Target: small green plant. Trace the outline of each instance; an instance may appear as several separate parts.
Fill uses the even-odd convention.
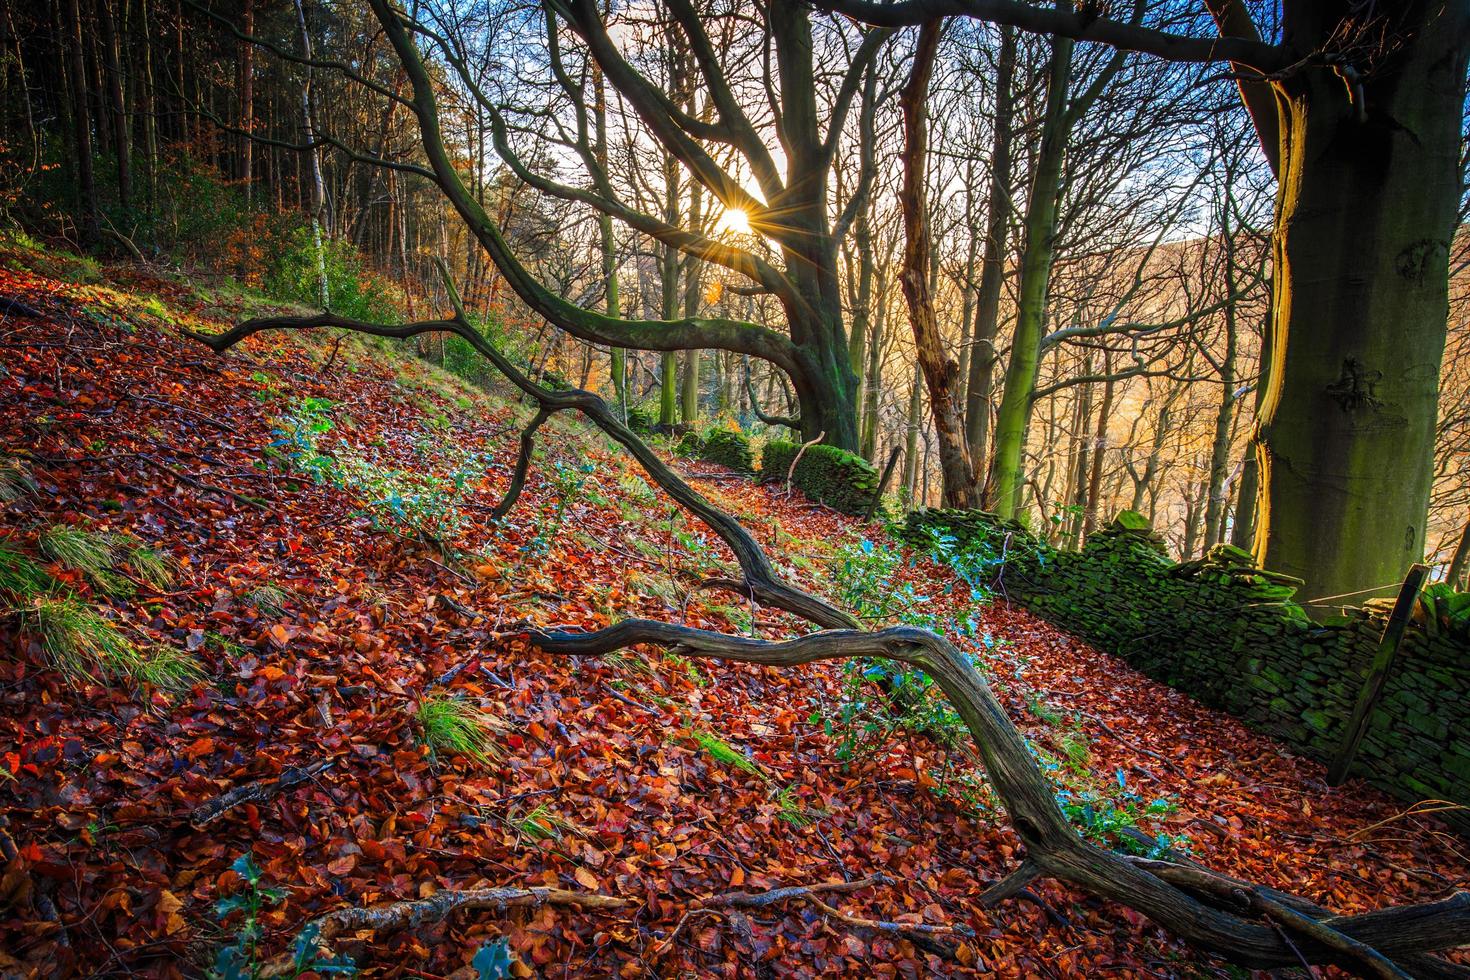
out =
[[[0,503],[8,503],[37,491],[38,487],[28,470],[20,462],[7,459],[0,463]]]
[[[696,730],[691,734],[694,740],[710,758],[719,763],[765,779],[766,773],[755,761],[714,734],[704,730]]]
[[[231,868],[242,879],[245,887],[238,893],[216,902],[216,914],[221,924],[238,914],[233,941],[219,950],[208,976],[213,980],[255,980],[262,975],[264,964],[260,961],[259,944],[263,934],[260,920],[263,910],[285,901],[284,889],[263,885],[264,874],[247,851],[232,863]],[[320,926],[313,921],[298,934],[293,945],[290,970],[283,975],[294,978],[307,974],[322,975],[352,975],[357,971],[350,957],[319,958]]]
[[[106,536],[77,527],[65,525],[57,525],[42,532],[39,543],[43,555],[73,570],[78,571],[95,580],[112,570],[114,561],[113,542]]]
[[[814,813],[806,808],[797,797],[795,786],[789,786],[781,789],[775,794],[775,800],[777,804],[777,818],[796,828],[804,828],[815,823],[821,811]]]
[[[578,836],[584,835],[585,831],[572,821],[554,811],[547,804],[542,803],[526,812],[512,816],[508,821],[520,839],[533,841],[550,840],[558,841],[569,835]]]
[[[0,544],[0,594],[11,606],[22,606],[55,588],[55,582],[42,566],[27,556]]]
[[[207,676],[198,660],[183,650],[165,645],[158,645],[144,653],[133,671],[133,675],[138,679],[161,690],[173,692],[187,691]]]
[[[500,937],[481,946],[471,961],[471,966],[476,972],[476,980],[502,980],[513,975],[512,967],[516,959],[510,950],[508,940],[504,937]]]
[[[536,534],[523,548],[527,556],[540,556],[548,553],[559,535],[571,510],[586,497],[589,477],[597,470],[594,464],[569,465],[556,460],[550,478],[556,500],[552,516],[540,524]]]
[[[503,723],[460,696],[434,695],[421,700],[415,715],[424,741],[435,752],[462,755],[481,763],[489,762],[501,754],[494,735],[504,729]]]
[[[178,566],[175,560],[170,556],[143,545],[137,545],[127,550],[125,561],[127,565],[138,579],[157,591],[164,591],[173,585]]]

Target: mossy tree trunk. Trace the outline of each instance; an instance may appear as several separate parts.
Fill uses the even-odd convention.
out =
[[[1304,578],[1305,600],[1396,586],[1409,566],[1422,557],[1431,482],[1439,381],[1448,314],[1448,257],[1461,191],[1459,155],[1470,4],[1418,0],[1384,15],[1389,40],[1370,62],[1344,76],[1328,67],[1306,69],[1275,84],[1280,125],[1279,182],[1273,240],[1274,286],[1269,359],[1254,439],[1261,485],[1254,550],[1266,567]],[[1295,47],[1322,45],[1347,23],[1346,5],[1297,3],[1286,6],[1285,41]]]

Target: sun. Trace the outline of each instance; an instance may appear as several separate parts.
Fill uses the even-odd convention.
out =
[[[743,210],[735,208],[726,208],[716,224],[717,231],[730,232],[740,235],[747,235],[753,233],[748,214]]]

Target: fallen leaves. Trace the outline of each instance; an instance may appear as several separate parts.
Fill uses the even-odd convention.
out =
[[[572,427],[552,425],[519,507],[498,529],[474,520],[460,542],[469,576],[448,571],[439,549],[376,529],[344,492],[272,467],[263,454],[286,399],[330,398],[350,421],[332,435],[398,469],[430,465],[420,448],[430,415],[447,418],[453,438],[491,454],[474,502],[493,507],[509,478],[514,405],[445,381],[422,365],[346,343],[331,376],[320,376],[332,338],[254,338],[240,356],[204,361],[200,348],[141,324],[130,334],[85,318],[79,303],[122,309],[126,294],[0,270],[0,294],[22,297],[50,319],[8,322],[0,398],[0,438],[9,454],[27,458],[41,489],[0,512],[3,540],[26,544],[39,526],[86,521],[167,547],[183,566],[172,592],[111,605],[137,635],[195,652],[210,678],[178,699],[122,688],[69,689],[19,651],[0,658],[0,792],[16,847],[0,872],[0,947],[18,962],[125,973],[199,972],[238,919],[219,922],[213,904],[242,888],[232,863],[247,851],[284,900],[263,918],[267,953],[281,954],[305,923],[333,914],[483,887],[572,890],[637,903],[637,915],[557,906],[463,909],[408,931],[340,936],[342,949],[370,971],[452,975],[487,941],[505,935],[524,975],[647,975],[649,950],[666,941],[660,972],[748,976],[758,963],[783,975],[1063,975],[1223,973],[1136,915],[1043,883],[1033,901],[982,910],[978,895],[1017,864],[1023,848],[1001,818],[952,790],[967,757],[903,738],[844,767],[817,717],[835,708],[836,670],[825,666],[798,673],[740,665],[688,664],[640,650],[570,666],[539,656],[511,631],[518,620],[589,627],[637,614],[729,631],[753,612],[737,597],[686,590],[727,555],[636,494],[632,466]],[[1328,790],[1317,767],[1000,602],[985,610],[983,628],[1004,642],[985,654],[1011,715],[1029,725],[1028,697],[1081,715],[1095,767],[1180,804],[1169,830],[1187,834],[1212,866],[1354,910],[1441,894],[1470,868],[1462,845],[1426,817],[1409,816],[1355,842],[1344,838],[1403,809],[1359,787]],[[873,530],[745,483],[719,480],[701,488],[756,529],[793,576],[812,588],[832,547]],[[883,882],[842,899],[840,912],[857,920],[973,930],[943,958],[899,936],[846,925],[811,904],[700,917],[668,943],[684,914],[715,894],[882,876]],[[507,722],[498,761],[435,757],[419,740],[412,707],[436,690],[473,700]],[[546,471],[558,459],[597,466],[549,548],[537,542],[561,504]],[[153,280],[142,285],[197,322],[203,303],[179,283]],[[264,503],[264,510],[179,481],[141,456]],[[543,807],[577,829],[531,835],[514,825]],[[790,786],[810,823],[786,822],[772,793]],[[721,760],[687,735],[711,732],[752,769]],[[792,629],[790,619],[753,610],[764,636]],[[941,572],[923,561],[901,573],[930,584]],[[55,922],[38,913],[40,895],[55,903]]]

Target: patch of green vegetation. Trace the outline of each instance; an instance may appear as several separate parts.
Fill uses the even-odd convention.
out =
[[[8,503],[37,491],[38,486],[26,467],[19,461],[8,459],[0,463],[0,503]]]
[[[291,591],[272,584],[264,584],[251,589],[242,596],[242,601],[262,615],[271,618],[279,618],[286,614],[286,603],[294,596]]]
[[[421,701],[417,710],[416,719],[424,740],[436,754],[443,753],[462,755],[481,763],[489,762],[501,754],[494,735],[505,728],[501,722],[460,696],[446,695],[432,695]]]
[[[164,691],[177,692],[187,691],[206,678],[206,673],[199,661],[187,652],[168,645],[158,645],[146,651],[131,672],[136,679]]]
[[[752,759],[711,732],[704,730],[696,729],[690,735],[711,759],[719,763],[762,778],[767,778],[763,769]]]
[[[512,815],[507,822],[515,831],[519,839],[534,841],[548,840],[559,841],[568,835],[581,836],[586,832],[574,822],[558,813],[547,804],[542,803],[524,812]]]
[[[0,592],[11,606],[18,606],[30,603],[34,599],[51,591],[57,584],[42,566],[27,556],[0,544]]]
[[[127,550],[125,560],[127,565],[138,579],[157,591],[164,591],[173,585],[178,567],[177,562],[170,556],[144,545],[136,545]]]
[[[263,975],[264,966],[259,957],[259,942],[263,935],[261,917],[266,908],[285,902],[286,892],[282,889],[263,885],[264,874],[247,851],[232,863],[231,868],[245,884],[241,891],[218,901],[214,909],[221,925],[238,915],[232,941],[217,952],[213,966],[206,974],[211,980],[253,980]],[[292,957],[285,976],[349,976],[357,973],[352,958],[344,956],[320,959],[320,926],[312,921],[297,935],[292,948]]]
[[[810,810],[802,804],[796,793],[796,787],[789,786],[778,790],[774,797],[777,804],[777,818],[796,828],[803,828],[813,825],[824,812],[820,810]]]
[[[39,543],[42,554],[74,571],[79,571],[94,580],[112,569],[114,561],[113,545],[107,536],[69,525],[57,525],[42,532]]]
[[[79,681],[95,674],[106,676],[134,675],[144,660],[134,645],[118,627],[74,596],[42,596],[20,611],[22,627],[37,639],[49,664],[70,680]]]

